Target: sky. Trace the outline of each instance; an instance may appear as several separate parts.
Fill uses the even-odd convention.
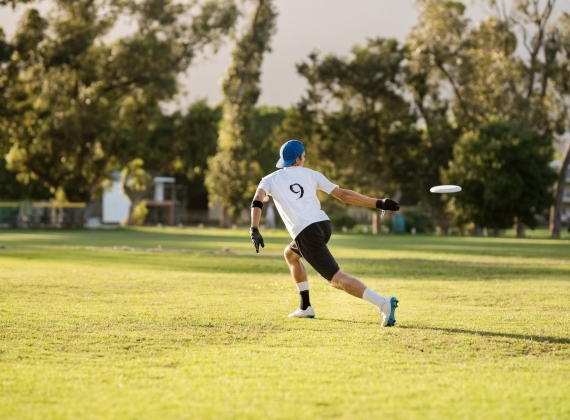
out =
[[[393,37],[403,41],[417,19],[417,10],[412,0],[274,0],[278,10],[277,31],[271,43],[272,52],[265,55],[262,71],[260,105],[280,106],[288,107],[296,103],[302,96],[306,87],[304,81],[296,72],[295,64],[305,61],[311,52],[318,51],[323,54],[332,53],[347,56],[354,45],[365,43],[368,38],[381,37]],[[206,98],[210,104],[219,103],[222,98],[219,83],[229,62],[232,45],[227,44],[214,56],[198,58],[188,70],[187,74],[180,77],[180,81],[186,92],[178,99],[179,105],[183,106],[199,98]],[[12,35],[24,7],[20,6],[14,12],[9,8],[0,8],[0,24],[8,37]],[[468,15],[476,22],[487,14],[479,2],[464,1],[468,6]],[[563,10],[570,12],[570,0],[557,0],[556,14]],[[115,36],[128,32],[128,24],[123,22],[110,36]],[[39,3],[39,8],[45,12],[51,7],[48,0]]]

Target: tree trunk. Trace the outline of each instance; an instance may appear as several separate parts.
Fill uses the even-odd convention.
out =
[[[226,206],[222,203],[221,202],[220,212],[219,223],[219,227],[224,229],[231,228],[232,222],[227,210]]]
[[[440,210],[437,215],[437,221],[440,228],[440,235],[446,235],[448,234],[449,226],[449,222],[447,216],[444,211]]]
[[[145,196],[145,192],[143,192],[138,194],[128,195],[131,202],[129,209],[127,222],[127,226],[133,226],[133,215],[135,207],[143,200]]]
[[[570,141],[565,150],[561,161],[561,165],[558,171],[558,179],[555,183],[553,188],[554,202],[550,209],[549,229],[551,238],[560,238],[561,228],[561,216],[562,212],[564,191],[565,191],[566,179],[568,175],[568,166],[570,163]]]
[[[476,224],[475,223],[472,233],[475,236],[482,236],[482,228]]]
[[[381,232],[382,220],[380,216],[381,212],[380,210],[378,211],[373,212],[372,217],[372,233],[375,234],[380,234]]]
[[[514,217],[514,228],[516,235],[517,238],[524,238],[526,235],[526,226],[522,223],[518,217]]]
[[[127,224],[128,226],[132,226],[133,224],[133,215],[134,209],[138,203],[139,201],[140,200],[132,199],[131,198],[131,203],[129,207],[129,211],[128,213]]]

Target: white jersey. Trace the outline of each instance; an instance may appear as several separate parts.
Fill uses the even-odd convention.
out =
[[[317,196],[317,188],[329,194],[338,186],[329,181],[325,176],[318,172],[304,167],[294,166],[279,170],[263,178],[258,187],[274,198],[276,207],[292,238],[296,238],[303,229],[313,223],[330,219],[322,209]]]

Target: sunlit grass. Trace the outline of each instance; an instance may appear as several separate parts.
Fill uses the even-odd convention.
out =
[[[416,236],[334,235],[330,247],[344,270],[358,276],[380,294],[398,296],[397,327],[381,330],[377,311],[367,303],[330,288],[327,282],[310,270],[311,300],[318,314],[315,320],[294,320],[287,317],[299,301],[281,254],[289,239],[284,231],[265,232],[266,246],[258,256],[252,250],[247,230],[223,231],[212,229],[142,229],[110,231],[0,231],[0,317],[0,418],[26,419],[37,418],[127,419],[156,418],[425,418],[570,418],[570,241],[566,240]]]

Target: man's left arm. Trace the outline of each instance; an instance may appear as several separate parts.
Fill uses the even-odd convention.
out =
[[[397,202],[388,198],[380,199],[368,197],[351,190],[336,187],[330,194],[341,201],[341,202],[371,208],[378,208],[384,210],[398,211],[400,207]]]

